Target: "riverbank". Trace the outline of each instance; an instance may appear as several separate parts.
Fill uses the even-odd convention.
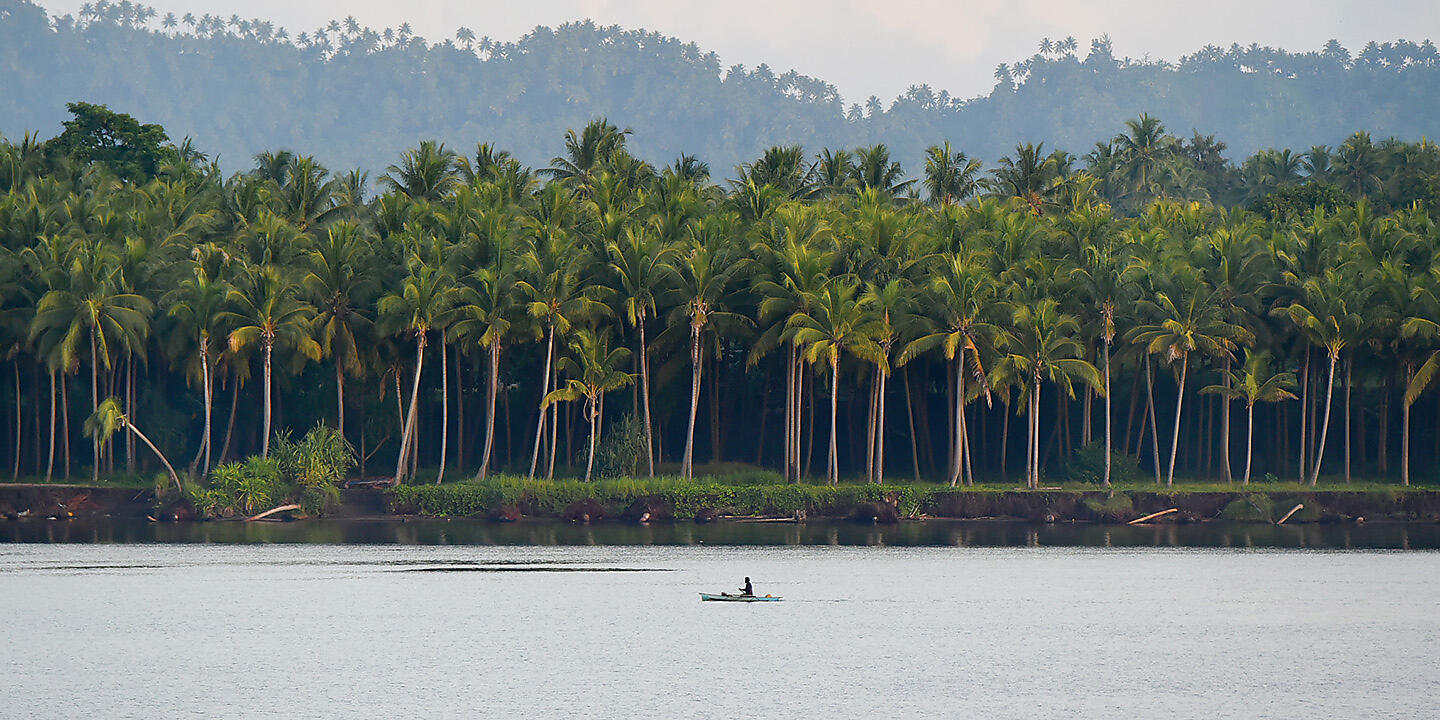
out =
[[[1288,523],[1391,521],[1440,522],[1440,491],[1431,487],[1366,484],[1311,487],[1296,484],[1236,486],[1197,484],[1161,488],[1151,485],[1120,487],[1107,491],[1088,486],[1028,490],[998,486],[889,485],[731,484],[714,480],[643,479],[597,481],[541,481],[503,476],[489,481],[342,490],[337,517],[412,516],[442,518],[480,518],[495,521],[554,519],[580,523],[745,520],[845,519],[880,524],[925,519],[1055,522],[1125,523],[1160,512],[1153,522],[1191,523],[1213,521],[1273,523],[1283,519]],[[193,516],[172,506],[157,508],[153,491],[146,488],[65,484],[0,484],[0,519],[103,517],[185,520]]]

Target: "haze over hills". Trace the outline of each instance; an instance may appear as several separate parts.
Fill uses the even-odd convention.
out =
[[[726,66],[716,54],[671,36],[581,22],[536,29],[515,42],[497,43],[467,30],[454,39],[432,44],[401,29],[380,31],[337,20],[321,32],[289,33],[262,19],[160,16],[139,5],[102,3],[77,16],[52,16],[28,0],[0,0],[0,135],[57,134],[68,101],[97,102],[165,126],[174,139],[188,136],[231,171],[248,167],[255,152],[281,148],[298,148],[336,169],[359,167],[376,173],[422,139],[436,138],[463,152],[480,142],[492,142],[531,164],[544,165],[559,151],[563,133],[601,115],[636,132],[630,144],[640,157],[663,163],[686,151],[710,163],[719,178],[776,143],[801,143],[808,152],[884,142],[914,175],[925,147],[944,140],[975,157],[993,161],[1024,140],[1081,155],[1142,111],[1157,116],[1178,136],[1197,131],[1226,141],[1232,158],[1263,148],[1337,144],[1355,130],[1411,139],[1440,134],[1440,55],[1432,43],[1373,43],[1352,52],[1334,42],[1314,51],[1290,52],[1262,47],[1203,48],[1174,64],[1118,58],[1107,40],[1050,42],[1033,55],[999,68],[990,94],[962,100],[936,88],[917,86],[891,101],[845,106],[835,87],[825,81],[767,67]]]

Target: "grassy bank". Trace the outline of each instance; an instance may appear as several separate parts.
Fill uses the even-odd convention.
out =
[[[433,485],[405,485],[388,490],[387,506],[392,513],[444,517],[485,517],[496,519],[543,517],[576,520],[637,519],[646,514],[652,519],[708,519],[721,516],[846,517],[883,521],[927,517],[962,518],[1011,518],[1042,521],[1125,521],[1174,507],[1179,521],[1219,520],[1273,522],[1298,505],[1305,505],[1289,522],[1367,519],[1440,520],[1440,491],[1427,487],[1374,483],[1306,485],[1291,483],[1239,485],[1192,483],[1166,487],[1138,482],[1107,491],[1088,485],[1067,485],[1035,490],[1019,489],[1008,483],[953,488],[934,484],[841,484],[837,486],[783,483],[776,478],[709,477],[688,481],[673,477],[604,480],[588,483],[571,480],[546,481],[504,476],[484,481]]]

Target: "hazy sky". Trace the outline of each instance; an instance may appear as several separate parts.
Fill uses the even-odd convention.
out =
[[[1440,36],[1440,4],[1435,0],[979,0],[405,0],[351,0],[143,0],[160,12],[230,14],[268,19],[297,33],[349,15],[376,29],[409,21],[417,33],[433,41],[450,37],[460,25],[502,41],[515,40],[534,27],[590,17],[600,23],[659,30],[719,53],[724,64],[768,64],[778,71],[791,69],[835,83],[848,101],[861,101],[871,93],[890,100],[911,84],[926,83],[964,97],[989,92],[995,65],[1031,55],[1042,37],[1076,36],[1083,53],[1091,38],[1109,33],[1117,55],[1173,59],[1208,44],[1257,43],[1293,50],[1314,49],[1333,37],[1355,50],[1369,40],[1411,39],[1417,41]],[[38,0],[53,12],[76,12],[81,0]]]

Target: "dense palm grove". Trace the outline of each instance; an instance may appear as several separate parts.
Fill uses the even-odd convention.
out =
[[[364,475],[440,481],[504,471],[535,476],[714,472],[723,464],[764,464],[792,479],[1048,482],[1096,457],[1094,481],[1134,480],[1138,466],[1158,484],[1178,477],[1223,479],[1411,478],[1440,457],[1436,404],[1417,404],[1440,363],[1440,235],[1430,215],[1440,161],[1436,146],[1353,136],[1338,148],[1262,152],[1233,167],[1214,138],[1176,139],[1153,117],[1140,116],[1083,159],[1025,144],[988,170],[945,143],[931,148],[919,177],[908,179],[883,145],[810,154],[796,146],[774,147],[719,181],[691,155],[658,169],[628,153],[629,133],[601,119],[565,135],[563,152],[538,171],[485,143],[466,156],[431,141],[409,150],[369,189],[364,173],[333,174],[305,155],[262,153],[251,171],[226,177],[191,144],[171,145],[162,128],[79,102],[60,137],[0,143],[0,348],[5,348],[5,456],[12,476],[52,478],[159,468],[159,457],[197,479],[229,459],[270,454],[273,440],[325,423],[355,446]],[[109,444],[91,425],[120,423],[136,430]]]
[[[1440,131],[1440,54],[1432,43],[1397,40],[1347,48],[1332,40],[1319,48],[1286,50],[1256,45],[1200,48],[1175,62],[1131,58],[1104,37],[1044,39],[1032,50],[996,68],[989,92],[971,98],[919,83],[894,98],[844,98],[834,84],[785,68],[745,67],[695,44],[659,33],[580,21],[535,29],[519,39],[493,38],[494,27],[457,28],[452,37],[420,38],[408,24],[372,29],[351,16],[310,27],[287,27],[237,14],[165,13],[129,0],[74,3],[75,14],[50,13],[30,0],[0,0],[0,133],[19,138],[25,131],[58,132],[65,102],[79,98],[126,109],[196,141],[229,172],[247,169],[251,155],[276,148],[295,148],[335,168],[362,167],[376,177],[417,138],[433,138],[461,148],[483,137],[537,168],[548,163],[556,137],[598,115],[637,130],[630,151],[658,165],[685,151],[727,170],[780,143],[849,148],[883,141],[908,168],[919,169],[926,148],[940,138],[964,139],[966,152],[993,164],[1019,142],[1046,139],[1048,147],[1080,152],[1142,110],[1164,118],[1178,134],[1215,133],[1244,155],[1266,147],[1337,145],[1358,127],[1380,136],[1435,137]],[[879,56],[875,38],[850,37],[856,52]]]

